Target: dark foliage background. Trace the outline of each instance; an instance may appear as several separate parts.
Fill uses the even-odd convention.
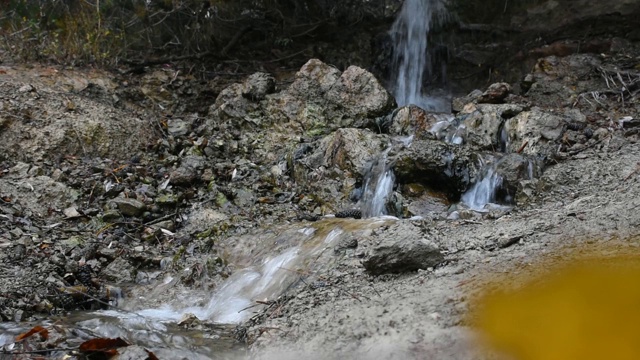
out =
[[[271,60],[292,57],[297,53],[312,52],[308,45],[320,41],[345,41],[344,36],[357,27],[371,28],[391,21],[400,1],[396,0],[43,0],[0,0],[0,30],[3,48],[17,58],[28,60],[42,60],[74,65],[88,64],[115,65],[122,63],[148,63],[184,59],[237,59],[249,56]]]

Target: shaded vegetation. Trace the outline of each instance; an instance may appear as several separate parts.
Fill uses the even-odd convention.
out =
[[[365,23],[369,26],[381,19],[391,19],[399,1],[335,0],[77,0],[62,1],[56,0],[0,0],[0,22],[1,46],[14,57],[25,60],[50,61],[74,65],[85,64],[116,65],[123,62],[140,64],[158,61],[189,59],[210,59],[219,60],[243,58],[257,55],[271,60],[292,57],[310,51],[309,40],[328,39],[336,42],[338,33],[354,25]]]

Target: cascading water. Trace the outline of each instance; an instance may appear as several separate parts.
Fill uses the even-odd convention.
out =
[[[414,104],[426,110],[442,112],[447,112],[450,108],[449,102],[444,99],[426,96],[423,91],[423,85],[427,78],[433,74],[433,66],[431,57],[428,50],[428,35],[434,26],[443,23],[449,15],[446,9],[444,0],[406,0],[390,32],[394,46],[394,68],[396,76],[392,90],[399,106]]]
[[[380,156],[373,161],[369,170],[367,173],[361,201],[361,208],[363,217],[374,217],[386,214],[385,207],[389,196],[392,192],[395,181],[395,176],[392,169],[387,165],[387,156],[390,148],[383,152]]]
[[[496,192],[502,183],[502,179],[496,171],[496,163],[490,163],[483,166],[480,179],[466,192],[462,195],[461,200],[462,202],[474,210],[483,210],[487,204],[495,202],[496,198]]]

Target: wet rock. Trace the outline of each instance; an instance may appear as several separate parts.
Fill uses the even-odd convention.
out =
[[[454,113],[462,111],[466,105],[475,101],[484,93],[480,90],[476,89],[471,92],[467,95],[463,97],[457,97],[453,98],[452,103],[452,109]]]
[[[543,156],[547,158],[552,158],[555,154],[557,150],[557,140],[559,140],[564,132],[564,120],[562,117],[546,112],[539,108],[535,107],[529,111],[525,111],[506,121],[504,126],[507,133],[508,139],[507,148],[508,152],[521,152],[525,154]]]
[[[531,180],[538,178],[542,175],[542,162],[532,158],[514,153],[503,156],[496,164],[496,172],[502,179],[501,185],[497,191],[497,197],[503,199],[507,199],[507,202],[512,202],[516,198],[518,189],[521,187],[520,182],[524,180]]]
[[[414,139],[432,139],[433,135],[430,131],[433,126],[440,121],[448,121],[446,115],[429,113],[422,109],[413,105],[409,105],[399,109],[392,114],[391,124],[388,131],[390,135],[399,136],[405,136],[414,135]]]
[[[358,247],[358,241],[356,237],[352,235],[351,235],[340,239],[340,240],[336,247],[340,249],[354,249]]]
[[[427,191],[423,186],[419,185],[422,189],[416,188],[418,184],[409,184],[409,186],[403,186],[403,194],[413,197],[405,201],[407,202],[406,208],[407,214],[404,216],[409,216],[433,214],[446,214],[449,207],[450,203],[445,194],[432,191]]]
[[[275,78],[271,75],[267,73],[258,72],[251,75],[243,82],[242,95],[250,100],[255,101],[263,100],[267,94],[273,93],[275,90]]]
[[[203,156],[189,155],[182,159],[179,167],[171,173],[171,184],[186,186],[184,185],[190,185],[199,180],[200,173],[204,167],[206,160]]]
[[[123,283],[132,282],[134,279],[135,267],[123,258],[117,258],[101,271],[100,275],[108,281],[119,283]]]
[[[466,108],[459,117],[463,118],[463,123],[466,129],[465,142],[481,150],[503,151],[507,141],[507,133],[502,133],[504,121],[520,113],[524,110],[520,105],[506,104],[495,105],[491,104],[478,104]]]
[[[144,348],[140,346],[136,345],[129,345],[131,346],[122,347],[118,349],[118,355],[112,358],[115,360],[145,360],[151,358],[149,352]]]
[[[450,199],[454,200],[458,198],[460,194],[467,190],[470,184],[470,180],[474,177],[477,171],[477,155],[468,148],[432,140],[422,140],[414,142],[410,148],[404,148],[391,157],[394,163],[393,167],[398,183],[418,183],[434,190],[444,192]]]
[[[117,198],[113,200],[113,203],[117,205],[118,210],[125,216],[129,216],[134,217],[140,216],[146,209],[146,205],[142,202],[136,199],[130,198]]]
[[[405,216],[405,200],[403,196],[398,192],[394,191],[388,196],[384,205],[385,209],[385,214],[396,217],[401,218]]]
[[[437,265],[444,261],[444,257],[436,245],[432,242],[424,238],[418,229],[409,224],[400,224],[391,227],[380,235],[380,240],[369,252],[368,256],[364,259],[363,264],[366,270],[373,275],[378,275],[386,273],[400,273],[414,271],[421,269],[426,269]]]
[[[488,87],[486,91],[477,99],[478,103],[487,103],[496,104],[504,102],[504,100],[509,94],[511,90],[511,86],[506,83],[494,83]]]

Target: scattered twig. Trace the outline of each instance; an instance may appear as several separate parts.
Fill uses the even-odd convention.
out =
[[[593,143],[588,145],[581,149],[571,151],[568,154],[573,156],[593,147],[601,143],[606,139],[609,137],[605,137],[601,139],[596,141]]]
[[[298,52],[280,58],[267,61],[271,63],[289,59],[297,56],[309,50],[309,48],[306,48]]]
[[[221,55],[226,56],[231,49],[235,46],[244,35],[253,29],[253,25],[249,24],[236,33],[234,36],[225,47],[221,50]]]
[[[528,144],[528,141],[525,141],[517,151],[518,154],[521,154]]]
[[[177,212],[172,213],[162,217],[152,220],[141,225],[142,226],[148,226],[153,225],[158,223],[172,218],[178,215],[180,213],[176,211]]]

